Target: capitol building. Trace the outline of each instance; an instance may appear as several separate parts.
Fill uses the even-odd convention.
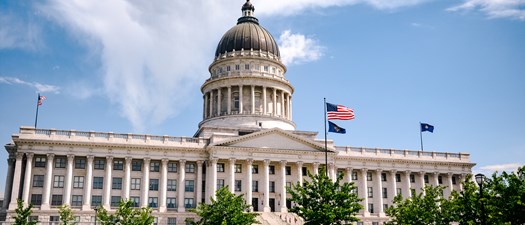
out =
[[[152,207],[156,223],[164,225],[185,224],[185,218],[197,218],[190,210],[203,202],[209,202],[218,188],[226,186],[235,194],[242,194],[254,211],[260,213],[258,219],[263,224],[302,224],[297,215],[287,212],[293,203],[287,200],[286,187],[308,178],[307,171],[316,174],[325,161],[325,143],[316,132],[297,130],[292,116],[294,87],[286,78],[287,67],[282,63],[278,45],[270,33],[260,25],[254,14],[255,9],[249,0],[242,7],[242,14],[236,25],[226,32],[218,43],[209,71],[209,77],[201,86],[203,103],[202,120],[192,138],[143,134],[48,129],[21,127],[18,133],[12,135],[12,141],[4,146],[9,156],[4,201],[0,214],[0,219],[12,223],[17,198],[34,205],[32,218],[43,224],[59,220],[58,209],[61,205],[70,205],[79,224],[95,224],[95,208],[100,206],[114,211],[122,199],[130,199],[139,207]],[[437,152],[340,146],[328,140],[327,152],[329,177],[335,178],[339,173],[344,174],[344,181],[355,183],[364,208],[357,216],[362,220],[358,224],[377,225],[389,219],[384,212],[396,195],[410,196],[412,192],[419,193],[424,185],[439,185],[445,187],[445,196],[449,196],[452,190],[461,190],[461,182],[474,166],[468,153]]]

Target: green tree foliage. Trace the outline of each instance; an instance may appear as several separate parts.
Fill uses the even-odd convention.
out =
[[[61,205],[59,209],[59,214],[60,220],[62,225],[72,225],[76,223],[74,221],[75,219],[74,215],[71,209],[68,205]]]
[[[455,218],[453,211],[451,210],[453,207],[453,203],[443,197],[443,191],[444,187],[438,186],[427,186],[422,189],[425,193],[422,192],[418,194],[415,193],[410,197],[403,199],[402,195],[397,195],[394,199],[393,206],[390,207],[385,211],[387,215],[391,217],[391,221],[387,222],[388,225],[400,224],[409,225],[449,225]]]
[[[133,208],[134,202],[130,200],[126,201],[120,201],[119,206],[114,214],[108,214],[107,210],[102,207],[98,210],[97,218],[101,223],[103,225],[114,225],[118,224],[135,225],[150,225],[154,223],[154,218],[151,214],[151,209],[147,207],[140,208]]]
[[[242,195],[236,195],[230,192],[225,186],[216,191],[216,199],[211,198],[211,204],[199,204],[197,208],[193,210],[201,219],[196,222],[189,220],[187,222],[200,225],[250,225],[258,222],[256,219],[257,213],[248,212],[251,206],[246,203]]]
[[[488,213],[488,219],[492,220],[493,224],[525,224],[525,165],[516,171],[511,173],[503,172],[499,177],[497,174],[493,174],[491,179],[487,180],[486,189],[488,193],[486,201],[487,203],[485,208]]]
[[[31,204],[30,203],[28,207],[24,207],[23,202],[23,200],[19,199],[17,199],[17,207],[15,210],[15,214],[13,217],[15,220],[15,224],[18,225],[34,225],[38,222],[36,221],[29,221],[29,217],[30,217],[32,213],[32,209],[33,205]]]
[[[359,202],[363,200],[359,198],[356,192],[356,187],[353,182],[340,184],[344,174],[338,174],[336,181],[334,181],[327,176],[323,168],[317,175],[308,174],[310,181],[305,181],[303,186],[298,183],[287,189],[291,196],[290,200],[295,203],[289,211],[297,214],[304,219],[306,225],[333,225],[346,224],[359,221],[356,215],[363,207]]]
[[[461,225],[471,225],[480,224],[481,212],[481,204],[478,185],[472,180],[472,175],[470,174],[466,176],[464,183],[462,182],[463,189],[460,191],[454,191],[450,199],[453,204],[452,210],[455,212],[456,220]]]

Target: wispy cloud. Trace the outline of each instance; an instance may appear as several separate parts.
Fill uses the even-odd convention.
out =
[[[465,0],[463,4],[451,7],[446,10],[451,11],[465,11],[478,10],[486,14],[490,18],[508,18],[521,20],[525,20],[525,0]]]
[[[280,35],[278,43],[279,42],[280,49],[282,56],[282,60],[285,65],[305,62],[318,60],[322,55],[322,51],[323,47],[319,45],[317,41],[302,34],[297,33],[293,33],[289,30],[286,30]]]
[[[21,49],[33,51],[38,49],[42,47],[41,35],[41,31],[40,26],[24,18],[17,17],[9,13],[2,12],[0,15],[0,49]]]
[[[58,86],[51,85],[47,84],[43,84],[36,82],[30,82],[22,80],[18,78],[12,77],[0,77],[0,83],[2,83],[12,85],[22,85],[27,86],[33,88],[38,92],[41,93],[53,93],[58,94],[60,89]]]
[[[524,165],[517,163],[509,163],[507,164],[500,164],[484,166],[477,169],[476,173],[482,173],[486,175],[490,175],[495,172],[501,172],[505,171],[508,172],[512,172],[517,171],[517,169]]]

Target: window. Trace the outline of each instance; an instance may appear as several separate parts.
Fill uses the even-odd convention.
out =
[[[42,195],[40,194],[32,194],[31,197],[31,204],[36,205],[41,205],[42,199]]]
[[[167,182],[167,191],[176,191],[177,184],[177,180],[173,179],[168,179]]]
[[[269,174],[275,174],[275,166],[271,165],[269,167]]]
[[[61,224],[57,222],[61,220],[60,219],[59,216],[50,216],[49,222],[50,221],[51,223],[49,224]],[[52,223],[55,222],[57,223]]]
[[[86,164],[86,160],[81,158],[82,159],[76,159],[75,162],[75,169],[85,169]]]
[[[115,159],[113,162],[113,170],[123,170],[124,164],[124,160],[120,159]]]
[[[100,195],[93,195],[91,199],[91,206],[93,207],[97,207],[101,205],[102,200],[102,196]]]
[[[136,196],[131,196],[130,199],[130,201],[134,202],[133,203],[133,207],[139,207],[140,201],[140,197]]]
[[[249,70],[250,69],[250,65],[249,64],[245,64],[245,70]]]
[[[64,196],[60,195],[52,195],[52,199],[51,204],[53,206],[58,206],[62,205],[62,197]]]
[[[233,98],[232,96],[232,101],[233,105],[232,103],[233,110],[238,110],[239,108],[239,92],[233,92],[232,94]]]
[[[424,181],[425,183],[429,183],[429,179],[428,175],[424,175]]]
[[[56,158],[55,159],[55,168],[65,168],[66,166],[66,158],[64,157],[58,157]]]
[[[401,182],[401,174],[396,174],[395,176],[396,182]]]
[[[381,181],[387,181],[387,174],[385,173],[381,173]]]
[[[275,181],[270,181],[269,184],[269,192],[274,193],[275,191]]]
[[[225,180],[223,179],[217,179],[217,189],[219,189],[223,187],[224,187],[225,183]]]
[[[352,173],[352,180],[358,180],[357,172],[355,171],[353,172]]]
[[[122,178],[120,178],[114,177],[112,180],[112,189],[115,190],[121,190],[122,188]]]
[[[307,168],[306,167],[302,167],[302,175],[305,176],[307,175]]]
[[[388,204],[383,204],[383,210],[389,209],[387,208],[389,207]]]
[[[252,174],[258,174],[258,165],[252,165]]]
[[[167,167],[168,165],[168,172],[171,172],[176,173],[177,171],[177,163],[173,162],[168,162]]]
[[[34,222],[38,222],[38,216],[29,216],[29,218],[28,218],[30,222]],[[34,223],[36,224],[38,223]]]
[[[167,208],[169,209],[173,209],[177,207],[176,202],[176,198],[172,198],[168,197],[167,200]]]
[[[103,177],[93,177],[93,189],[103,189]]]
[[[285,174],[287,175],[291,175],[291,167],[290,166],[286,166],[285,169]]]
[[[118,207],[121,200],[121,196],[111,196],[111,207]]]
[[[33,187],[43,187],[44,179],[44,175],[34,175],[33,178]]]
[[[234,169],[236,174],[237,173],[242,173],[242,165],[240,164],[235,164]]]
[[[84,177],[82,176],[75,176],[73,179],[73,188],[83,188],[84,186]]]
[[[367,191],[368,194],[368,198],[373,198],[373,187],[369,187],[367,188],[368,192]]]
[[[382,188],[382,197],[384,198],[388,198],[387,188]]]
[[[269,67],[268,66],[264,66],[263,68],[265,72],[268,72],[269,71]]]
[[[454,176],[452,176],[452,184],[455,185],[456,183],[456,177]]]
[[[176,225],[177,221],[177,218],[173,217],[168,217],[168,220],[167,225]]]
[[[104,170],[105,166],[105,159],[96,158],[94,161],[94,169],[99,170]]]
[[[372,181],[372,173],[371,172],[367,172],[367,181]]]
[[[158,161],[153,161],[151,162],[150,163],[150,172],[159,172],[160,170],[160,162]]]
[[[229,65],[226,66],[226,71],[229,71],[227,72],[231,71],[231,66]]]
[[[142,169],[142,161],[140,160],[132,160],[132,171],[141,171]]]
[[[81,195],[74,195],[73,194],[72,199],[71,205],[74,206],[82,206],[82,204],[83,196]]]
[[[186,173],[195,173],[195,164],[193,163],[188,163],[185,165],[186,171]]]
[[[186,180],[185,183],[185,192],[194,192],[194,181],[192,180]]]
[[[438,176],[438,182],[439,184],[443,184],[442,177],[443,176]]]
[[[410,181],[411,183],[415,183],[415,176],[412,174],[410,174]]]
[[[237,192],[241,192],[242,190],[242,181],[240,180],[235,180],[235,186],[234,190]]]
[[[374,213],[374,205],[371,203],[368,204],[368,209],[369,213]]]
[[[157,208],[158,206],[158,198],[156,197],[149,197],[148,202],[148,206],[152,208]]]
[[[240,70],[240,65],[236,64],[238,65],[235,65],[235,70]]]
[[[193,198],[185,198],[184,200],[185,208],[193,208],[195,207],[194,200]]]
[[[131,178],[130,187],[131,190],[140,190],[141,179],[139,178]]]
[[[58,175],[54,176],[54,178],[53,187],[58,188],[63,188],[64,186],[64,176]]]
[[[217,163],[217,172],[225,172],[225,167],[224,163]]]
[[[402,193],[402,189],[401,188],[397,188],[396,191],[396,195],[398,195]]]
[[[159,186],[159,179],[150,179],[149,182],[149,190],[157,191]]]
[[[35,156],[35,160],[34,167],[45,167],[46,161],[46,160],[45,156]]]
[[[252,182],[252,192],[258,192],[258,181],[254,180]]]

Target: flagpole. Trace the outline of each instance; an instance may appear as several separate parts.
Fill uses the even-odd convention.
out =
[[[37,128],[38,114],[39,108],[40,94],[38,93],[36,110],[35,123],[34,128],[35,126],[35,130]]]
[[[422,125],[420,121],[420,128],[419,126],[420,134],[421,147],[421,151],[423,151],[423,145],[422,132],[422,128],[421,130]]]
[[[327,117],[327,111],[326,102],[326,98],[324,98],[324,122],[325,140],[325,166],[326,176],[328,176],[328,168],[327,151],[327,130],[326,126],[327,122],[326,123]]]

